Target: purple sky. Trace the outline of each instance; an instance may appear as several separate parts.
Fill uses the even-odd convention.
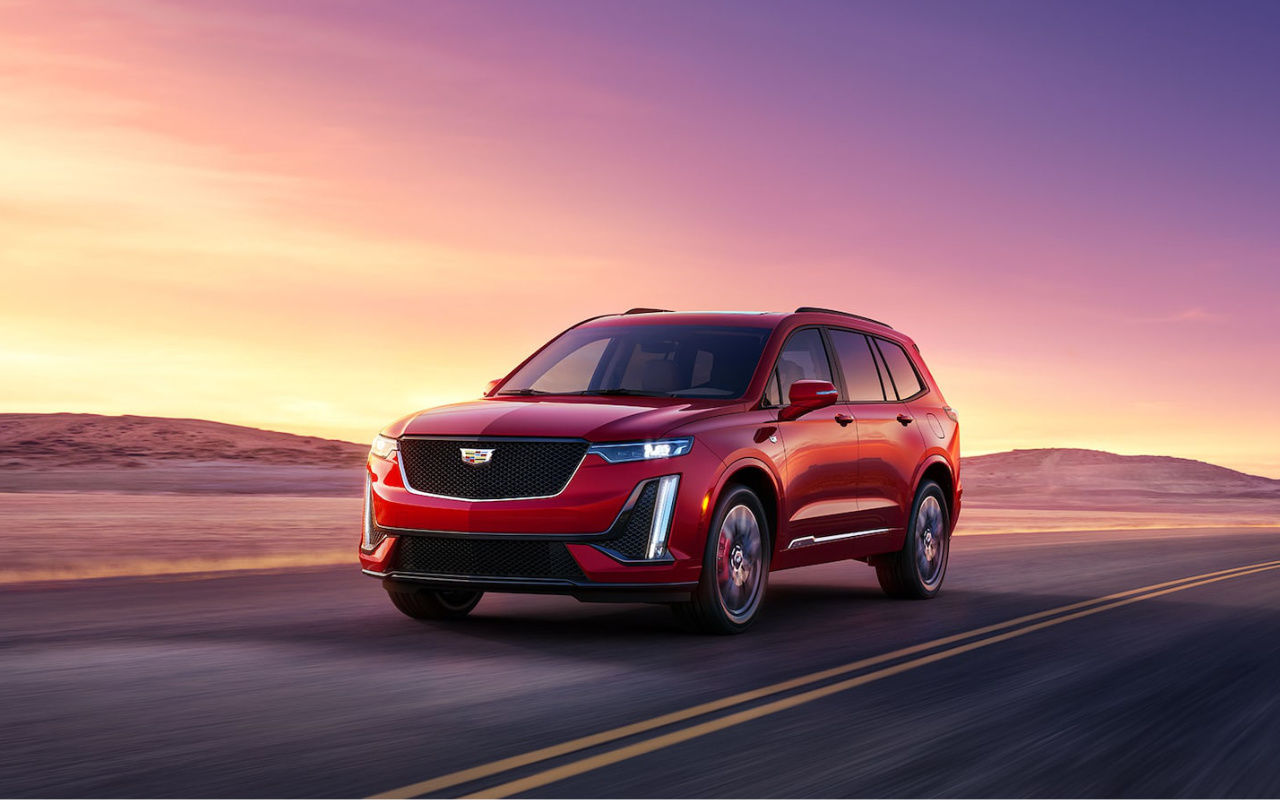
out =
[[[770,309],[822,303],[885,319],[915,336],[963,422],[969,451],[1060,445],[1186,455],[1280,477],[1280,314],[1280,3],[396,3],[119,3],[71,8],[24,2],[0,9],[0,177],[0,254],[15,274],[0,305],[0,366],[17,378],[3,410],[75,410],[186,415],[363,438],[409,408],[468,397],[570,321],[627,306]],[[372,375],[403,375],[406,362],[421,371],[365,391]],[[477,308],[502,324],[474,325]]]

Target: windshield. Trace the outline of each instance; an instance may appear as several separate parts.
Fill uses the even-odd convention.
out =
[[[763,327],[688,325],[637,325],[577,328],[563,334],[522,367],[503,386],[498,395],[610,395],[662,396],[731,399],[743,396],[771,330]]]

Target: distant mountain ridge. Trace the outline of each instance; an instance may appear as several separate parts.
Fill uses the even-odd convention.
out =
[[[66,413],[48,414],[0,414],[0,467],[144,467],[159,461],[212,461],[245,462],[264,465],[360,468],[369,446],[342,441],[280,432],[204,420],[125,415],[121,416]]]
[[[358,494],[368,445],[196,419],[58,413],[54,414],[0,414],[0,491],[161,491],[215,493]],[[1156,506],[1162,503],[1194,504],[1210,509],[1224,501],[1280,500],[1280,480],[1251,475],[1201,461],[1163,456],[1124,456],[1097,450],[1053,448],[1019,450],[964,458],[961,472],[966,501],[990,505],[1060,508]]]
[[[1017,450],[963,459],[961,473],[967,496],[986,502],[1009,502],[1024,498],[1072,506],[1107,504],[1108,499],[1191,500],[1204,502],[1263,499],[1280,501],[1280,480],[1249,474],[1201,461],[1177,457],[1144,455],[1126,456],[1103,451],[1065,448]]]

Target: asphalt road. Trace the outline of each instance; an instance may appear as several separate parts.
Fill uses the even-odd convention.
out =
[[[943,594],[927,603],[882,598],[870,569],[856,562],[775,574],[760,624],[744,637],[706,638],[680,632],[662,607],[586,605],[567,598],[490,595],[463,623],[423,624],[397,615],[376,583],[351,568],[177,579],[104,580],[0,589],[0,796],[359,796],[407,789],[452,795],[517,792],[529,796],[1280,796],[1280,570],[1210,574],[1280,560],[1280,532],[1255,530],[957,536]],[[628,725],[630,729],[505,765],[484,765]],[[1195,576],[1201,578],[1102,600],[1097,598]],[[476,766],[471,774],[422,783]],[[754,689],[750,698],[715,702]]]

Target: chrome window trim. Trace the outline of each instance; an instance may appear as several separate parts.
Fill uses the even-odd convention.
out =
[[[792,540],[786,549],[794,549],[833,542],[890,532],[892,528],[878,528],[868,530],[821,536],[804,536]]]

